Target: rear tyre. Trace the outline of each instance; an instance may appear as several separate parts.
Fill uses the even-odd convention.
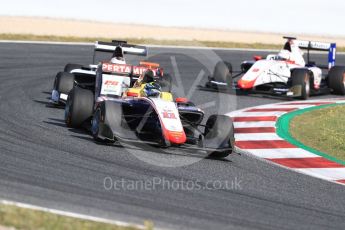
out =
[[[214,70],[213,77],[215,81],[219,82],[228,83],[226,84],[232,83],[232,65],[229,63],[221,61],[219,61],[216,65]]]
[[[74,75],[70,73],[64,72],[60,72],[56,75],[54,83],[54,89],[58,91],[60,93],[68,94],[73,88],[74,84]]]
[[[291,80],[292,78],[292,87],[301,86],[301,95],[297,98],[305,100],[309,98],[310,94],[311,85],[310,82],[311,77],[308,69],[296,69],[292,71]]]
[[[66,104],[65,111],[65,122],[68,127],[78,128],[79,127],[88,119],[92,116],[93,108],[93,101],[94,97],[92,91],[84,89],[78,87],[74,87],[69,94]]]
[[[71,73],[70,72],[75,69],[80,69],[84,66],[79,64],[74,64],[70,63],[66,65],[64,69],[64,73],[65,72]]]
[[[222,115],[213,115],[208,118],[206,123],[204,137],[204,146],[207,148],[219,149],[219,151],[210,152],[209,157],[214,158],[224,158],[231,154],[234,146],[235,141],[234,134],[234,128],[233,124],[231,120],[228,116]],[[231,150],[222,151],[221,148],[231,148]]]
[[[170,74],[164,74],[158,82],[162,88],[162,91],[167,92],[171,92],[172,88],[172,78]]]
[[[345,95],[345,67],[343,66],[335,66],[331,68],[328,75],[328,84],[329,88],[333,91],[334,94],[341,95]]]

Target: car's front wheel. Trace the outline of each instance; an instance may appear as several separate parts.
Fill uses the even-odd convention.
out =
[[[208,118],[206,123],[204,135],[204,146],[207,148],[211,148],[216,150],[209,154],[209,157],[214,158],[223,158],[227,156],[232,153],[234,146],[235,141],[234,134],[234,128],[233,123],[230,117],[223,115],[213,115]]]

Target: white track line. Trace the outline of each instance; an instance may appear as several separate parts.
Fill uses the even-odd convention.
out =
[[[287,112],[279,111],[272,111],[270,112],[244,112],[240,114],[242,115],[238,115],[236,116],[243,117],[256,117],[273,116],[280,116],[286,113]],[[232,117],[233,117],[232,113],[231,116]],[[235,115],[234,117],[236,117]]]
[[[294,169],[297,171],[306,174],[311,175],[315,177],[327,180],[335,181],[336,180],[343,180],[345,176],[345,168],[304,168],[300,169]]]
[[[279,149],[249,149],[245,151],[249,152],[254,155],[261,158],[272,159],[291,158],[309,158],[316,157],[316,155],[305,150],[297,148],[283,148]]]
[[[291,109],[293,108],[302,109],[310,107],[312,107],[315,105],[294,105],[290,104],[292,105],[286,104],[278,104],[274,107],[277,108],[276,106],[278,106],[279,109]],[[254,107],[259,109],[264,108],[272,108],[272,105],[260,105],[262,106]]]
[[[41,211],[55,214],[70,217],[86,220],[97,222],[103,222],[101,223],[111,224],[124,227],[134,227],[140,229],[145,229],[145,226],[141,225],[134,224],[126,222],[115,220],[106,219],[87,215],[79,214],[71,212],[64,211],[53,209],[43,207],[39,206],[33,205],[17,202],[5,200],[1,200],[0,203],[4,205],[10,205],[15,206],[21,208],[25,208],[33,210]]]
[[[236,134],[235,132],[235,139],[236,141],[240,141],[245,140],[245,141],[260,140],[284,140],[275,133],[242,133]]]
[[[254,128],[261,127],[275,127],[276,122],[272,121],[273,122],[269,121],[261,121],[259,122],[235,122],[233,123],[235,128],[249,128],[256,127]]]

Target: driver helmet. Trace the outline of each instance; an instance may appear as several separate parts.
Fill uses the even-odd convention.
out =
[[[154,82],[149,82],[151,83],[147,83],[144,88],[144,92],[145,96],[150,97],[158,97],[161,93],[161,86],[158,84]]]
[[[111,59],[111,63],[118,64],[127,64],[125,63],[124,54],[121,46],[117,46],[114,51],[113,55]]]
[[[287,50],[284,49],[282,50],[278,53],[278,57],[283,60],[289,60],[291,55],[291,52]]]
[[[142,81],[143,83],[147,83],[154,82],[154,76],[155,76],[154,72],[150,69],[146,70],[143,74]]]

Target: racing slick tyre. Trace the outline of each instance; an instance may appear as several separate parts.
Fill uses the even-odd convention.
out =
[[[232,72],[232,68],[231,64],[226,62],[220,61],[216,64],[213,75],[215,81],[227,83],[229,83],[230,78],[231,80]]]
[[[80,69],[84,66],[79,64],[74,64],[70,63],[66,65],[64,69],[64,72],[70,73],[72,70],[76,69]]]
[[[219,89],[217,90],[222,90],[231,91],[232,87],[232,65],[229,63],[221,61],[219,61],[216,65],[214,70],[213,75],[209,80],[212,80],[219,83],[225,83],[225,85],[216,85],[210,87],[216,87]],[[208,84],[212,84],[213,83],[208,82]]]
[[[92,120],[91,133],[95,141],[98,142],[110,144],[114,143],[116,140],[115,134],[122,136],[130,136],[124,132],[128,131],[122,127],[126,127],[125,123],[123,120],[122,106],[121,103],[115,103],[111,101],[104,101],[98,105],[93,115]]]
[[[291,76],[292,84],[292,88],[301,86],[301,89],[300,96],[297,98],[305,100],[309,98],[310,94],[311,85],[310,83],[311,77],[308,69],[295,69],[294,71],[293,69]]]
[[[171,92],[172,88],[172,78],[170,74],[164,74],[164,76],[156,82],[158,82],[158,83],[161,87],[163,92]]]
[[[335,66],[331,68],[328,75],[328,86],[332,91],[334,94],[341,95],[345,95],[345,67],[343,66]]]
[[[231,154],[234,146],[235,141],[234,134],[234,127],[232,121],[228,116],[222,115],[211,115],[208,119],[205,126],[204,141],[204,147],[206,148],[219,149],[219,151],[210,152],[209,157],[212,158],[224,158]],[[221,150],[227,147],[227,150],[223,151]]]
[[[67,94],[73,89],[74,83],[74,75],[70,73],[64,72],[60,72],[55,76],[54,87],[52,87],[60,93]]]
[[[65,111],[65,122],[68,127],[78,128],[79,127],[88,119],[92,116],[94,95],[93,95],[92,91],[80,88],[81,87],[74,87],[69,94],[66,104]]]
[[[92,118],[91,129],[91,133],[93,137],[93,139],[97,142],[107,144],[111,144],[115,142],[114,135],[110,128],[102,123],[101,120],[102,114],[104,119],[105,119],[104,115],[102,113],[102,109],[100,105],[95,111]],[[102,106],[104,107],[105,105],[103,104]]]

